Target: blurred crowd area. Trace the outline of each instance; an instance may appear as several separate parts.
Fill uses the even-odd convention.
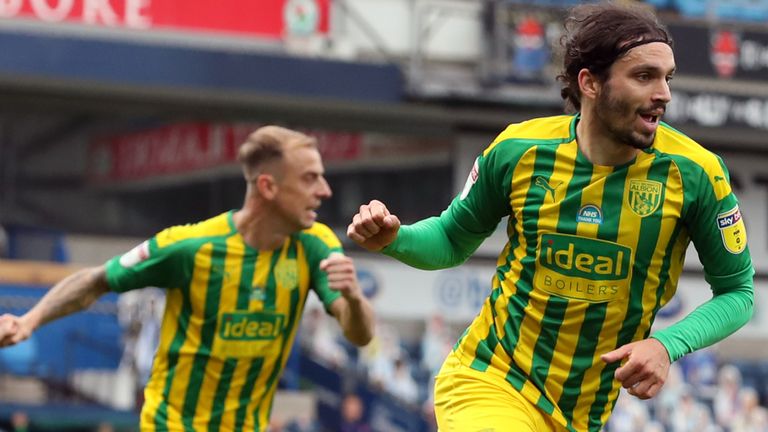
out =
[[[712,349],[690,354],[672,365],[668,379],[661,391],[655,398],[645,401],[636,398],[622,391],[607,427],[607,432],[761,432],[768,431],[768,410],[765,403],[766,383],[750,365],[739,368],[731,364],[720,365]]]

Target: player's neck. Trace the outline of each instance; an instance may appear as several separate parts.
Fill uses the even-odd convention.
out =
[[[596,122],[593,116],[587,115],[582,115],[576,129],[578,146],[583,155],[594,165],[611,166],[616,166],[624,164],[630,161],[636,157],[639,150],[624,143],[618,142],[607,134],[604,128]]]
[[[244,206],[243,209],[239,210],[233,214],[233,219],[236,228],[243,238],[244,242],[255,249],[260,250],[274,250],[279,248],[284,242],[288,234],[284,233],[282,228],[279,223],[274,223],[275,218],[270,218],[267,212],[262,209],[255,209],[251,206]]]

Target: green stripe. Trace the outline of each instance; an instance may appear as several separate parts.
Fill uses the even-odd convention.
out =
[[[665,254],[659,276],[659,285],[657,289],[656,297],[657,301],[653,309],[652,316],[655,317],[661,305],[662,298],[665,291],[665,287],[670,277],[670,273],[671,261],[673,257],[673,250],[678,238],[682,232],[682,224],[677,224],[672,233],[668,245],[665,251]],[[645,339],[649,336],[651,328],[650,328],[645,332],[644,337]],[[679,259],[684,259],[685,255],[684,251]]]
[[[555,296],[550,296],[546,306],[540,333],[534,348],[533,364],[531,376],[531,380],[539,389],[544,389],[549,372],[556,345],[559,338],[559,334],[570,300]],[[575,235],[577,227],[576,218],[582,199],[582,192],[590,183],[593,169],[584,165],[577,165],[574,170],[573,176],[566,189],[565,194],[569,199],[562,200],[557,225],[556,232]],[[550,414],[554,411],[554,403],[546,398],[544,391],[536,405]]]
[[[252,397],[255,384],[261,372],[264,362],[264,357],[256,357],[251,362],[251,364],[247,372],[245,382],[240,392],[238,399],[238,407],[235,414],[235,423],[234,430],[239,432],[243,430],[243,426],[245,419],[247,407]],[[254,430],[259,430],[258,427]]]
[[[259,254],[259,251],[246,248],[246,253],[243,259],[240,271],[240,283],[236,303],[236,310],[248,310],[250,301],[250,297],[252,290],[252,283]],[[238,359],[234,358],[229,358],[225,360],[225,365],[217,389],[213,404],[215,408],[222,410],[226,402],[234,371],[238,363]],[[251,385],[252,388],[261,368],[261,363],[255,369],[253,361],[246,375],[245,386]],[[246,393],[246,399],[243,398],[243,391],[241,388],[237,411],[242,410],[243,414],[250,399],[250,394]],[[219,428],[221,421],[221,415],[211,419],[211,427]],[[251,377],[253,373],[256,373],[255,377]]]
[[[579,335],[578,340],[568,376],[563,385],[563,392],[557,404],[570,424],[573,420],[573,412],[581,392],[581,388],[586,371],[592,367],[592,362],[597,345],[597,338],[603,327],[607,310],[607,303],[600,303],[587,306]],[[599,205],[604,213],[603,222],[598,228],[597,238],[615,242],[618,236],[618,230],[623,202],[623,193],[629,166],[619,167],[605,179],[602,203],[593,203]],[[591,178],[592,168],[590,164],[589,174],[583,171],[583,165],[576,165],[580,184],[585,188],[586,184],[582,184],[585,178]]]
[[[631,342],[640,323],[643,308],[642,301],[647,273],[653,253],[656,248],[661,226],[661,212],[666,192],[666,186],[662,191],[661,204],[656,211],[660,216],[650,215],[642,218],[639,234],[639,240],[636,250],[627,313],[618,336],[617,348]],[[613,383],[615,370],[620,366],[620,362],[614,362],[606,366],[601,374],[601,382],[594,402],[590,410],[589,419],[590,430],[600,431],[600,417],[604,412]],[[666,185],[670,164],[669,159],[660,160],[656,159],[648,173],[648,179],[656,181]],[[614,398],[611,409],[616,401]]]
[[[557,146],[539,146],[536,150],[536,154],[528,191],[522,211],[522,221],[523,227],[522,232],[526,239],[526,254],[521,260],[522,269],[519,280],[516,284],[516,293],[509,298],[508,317],[505,323],[505,336],[501,342],[506,352],[512,354],[519,340],[521,319],[518,318],[522,316],[529,301],[529,295],[532,288],[533,272],[535,265],[536,253],[538,242],[537,236],[540,205],[547,199],[548,190],[536,185],[536,179],[541,176],[548,181],[552,173]]]
[[[271,258],[269,273],[265,289],[264,309],[272,311],[275,310],[276,298],[277,282],[275,276],[275,268],[280,259],[282,250],[275,250]]]
[[[496,315],[495,310],[495,303],[502,294],[502,288],[500,286],[493,290],[487,301],[489,302],[493,317],[491,326],[489,327],[487,336],[479,343],[476,349],[474,357],[470,367],[476,370],[484,372],[488,368],[495,349],[499,342],[496,331],[495,320]]]
[[[286,345],[292,330],[296,324],[299,315],[298,310],[300,306],[301,292],[300,287],[296,287],[290,290],[290,305],[288,322],[283,331],[280,351],[282,354],[277,358],[265,387],[262,392],[260,399],[255,408],[253,414],[255,430],[260,430],[259,416],[261,407],[267,395],[276,384],[277,379],[281,374],[283,361],[290,353],[291,347]],[[296,259],[297,255],[297,240],[292,237],[287,254],[287,259]],[[269,401],[269,410],[271,410],[273,399]]]
[[[525,373],[515,364],[511,362],[510,368],[505,378],[518,392],[521,392],[527,379]]]
[[[572,361],[570,372],[563,384],[563,391],[557,404],[570,424],[573,418],[573,412],[580,394],[585,371],[592,366],[592,358],[596,349],[598,336],[602,328],[604,321],[607,307],[607,303],[593,303],[588,305],[584,315],[584,319]],[[591,330],[588,332],[582,330],[585,328]]]
[[[260,252],[255,250],[254,250],[252,254],[248,253],[243,257],[242,265],[240,271],[240,283],[236,305],[236,310],[249,310],[250,298],[253,288],[252,286],[256,265]]]
[[[213,245],[210,268],[203,315],[204,319],[200,336],[200,345],[196,354],[186,391],[185,399],[182,410],[182,417],[185,430],[194,432],[192,424],[203,381],[205,377],[205,371],[212,346],[218,320],[218,313],[222,286],[225,273],[226,243],[216,241]]]
[[[226,398],[229,390],[233,374],[237,364],[237,359],[231,358],[225,360],[220,376],[216,391],[210,408],[211,418],[208,427],[208,432],[216,432],[219,430],[224,410]]]
[[[228,394],[231,386],[232,379],[238,363],[238,359],[234,358],[226,358],[224,363],[215,394],[212,402],[211,411],[211,419],[209,426],[209,431],[218,431],[220,427]],[[259,252],[245,246],[246,253],[243,257],[240,269],[240,284],[239,284],[235,308],[238,310],[247,310],[249,305],[253,277],[255,271],[255,267]]]
[[[167,419],[168,421],[168,401],[175,374],[175,369],[178,363],[179,355],[179,351],[185,341],[187,330],[192,312],[192,308],[189,295],[191,278],[182,294],[182,307],[177,322],[177,330],[168,349],[167,355],[168,359],[168,368],[166,380],[161,400],[154,417],[155,429],[159,431],[168,430]],[[193,260],[197,251],[191,255]],[[199,247],[204,246],[201,243]]]

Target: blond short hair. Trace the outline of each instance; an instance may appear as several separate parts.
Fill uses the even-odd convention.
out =
[[[279,126],[269,125],[262,127],[251,133],[245,142],[240,146],[237,159],[240,163],[247,181],[252,181],[260,174],[265,166],[273,162],[281,160],[285,152],[297,148],[306,147],[317,148],[317,143],[316,139],[303,133]]]

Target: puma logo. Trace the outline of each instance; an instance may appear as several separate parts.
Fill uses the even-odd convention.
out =
[[[726,179],[723,177],[719,176],[715,175],[717,176],[714,176],[714,179],[715,183],[720,181],[724,181]]]
[[[545,178],[541,176],[537,176],[535,180],[535,185],[540,187],[544,189],[551,194],[553,202],[555,198],[555,190],[560,186],[562,182],[558,182],[554,185],[548,182]]]

